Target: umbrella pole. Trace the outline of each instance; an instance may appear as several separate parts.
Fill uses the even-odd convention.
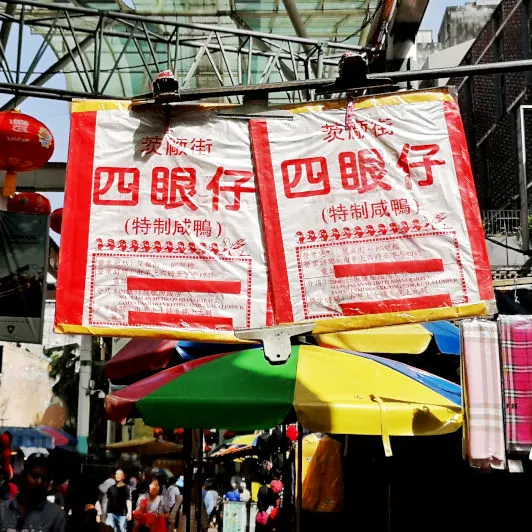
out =
[[[184,492],[184,500],[185,518],[186,532],[191,532],[191,506],[192,484],[192,429],[185,429],[184,436],[184,452],[186,459],[185,465]]]
[[[303,428],[300,422],[298,420],[298,435],[297,458],[297,465],[296,472],[297,481],[297,494],[296,517],[296,532],[301,532],[301,518],[303,495],[302,497],[303,484],[302,477],[303,455]]]
[[[203,429],[199,429],[198,434],[198,459],[197,464],[196,487],[197,492],[196,493],[196,532],[201,532],[201,520],[203,507],[202,494],[202,484],[203,462],[203,451],[204,447],[203,442]]]

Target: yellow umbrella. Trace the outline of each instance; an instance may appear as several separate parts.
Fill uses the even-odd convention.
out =
[[[370,329],[331,333],[315,336],[320,346],[370,353],[409,354],[419,354],[424,352],[433,338],[442,354],[460,355],[460,345],[459,328],[448,322],[442,321],[423,324],[411,324],[381,327]]]

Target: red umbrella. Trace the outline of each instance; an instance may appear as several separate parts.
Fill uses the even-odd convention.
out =
[[[115,383],[123,382],[136,376],[152,373],[166,368],[177,354],[175,348],[177,342],[175,340],[141,339],[132,339],[112,359],[105,364],[104,369],[105,374],[108,379]]]
[[[61,430],[54,427],[46,426],[39,426],[39,431],[44,433],[48,435],[53,438],[55,447],[76,446],[76,438]]]

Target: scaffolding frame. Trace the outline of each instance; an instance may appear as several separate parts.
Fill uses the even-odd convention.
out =
[[[163,16],[155,17],[117,11],[107,11],[67,5],[20,0],[4,0],[0,7],[0,66],[1,93],[12,92],[16,95],[2,106],[2,110],[14,108],[27,96],[65,98],[65,91],[53,86],[42,89],[58,74],[68,73],[70,82],[66,92],[70,97],[105,98],[129,98],[148,90],[155,75],[164,69],[175,72],[183,89],[199,89],[234,88],[244,85],[317,79],[333,74],[343,53],[372,51],[356,45],[318,40],[295,36],[282,36],[235,27],[233,17],[229,17],[226,24],[214,25],[175,21]],[[25,50],[25,27],[43,36],[43,41],[28,66],[24,66]],[[47,48],[53,50],[58,59],[39,74],[38,67]],[[295,103],[309,98],[309,94],[297,90],[287,92],[284,99]],[[137,76],[143,91],[126,86],[129,76]],[[7,41],[16,40],[16,53],[7,54]],[[232,103],[241,102],[238,96],[223,95]]]

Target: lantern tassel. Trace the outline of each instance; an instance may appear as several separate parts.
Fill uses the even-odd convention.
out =
[[[11,197],[15,194],[16,186],[16,172],[11,171],[7,171],[4,179],[2,193],[3,197]]]

